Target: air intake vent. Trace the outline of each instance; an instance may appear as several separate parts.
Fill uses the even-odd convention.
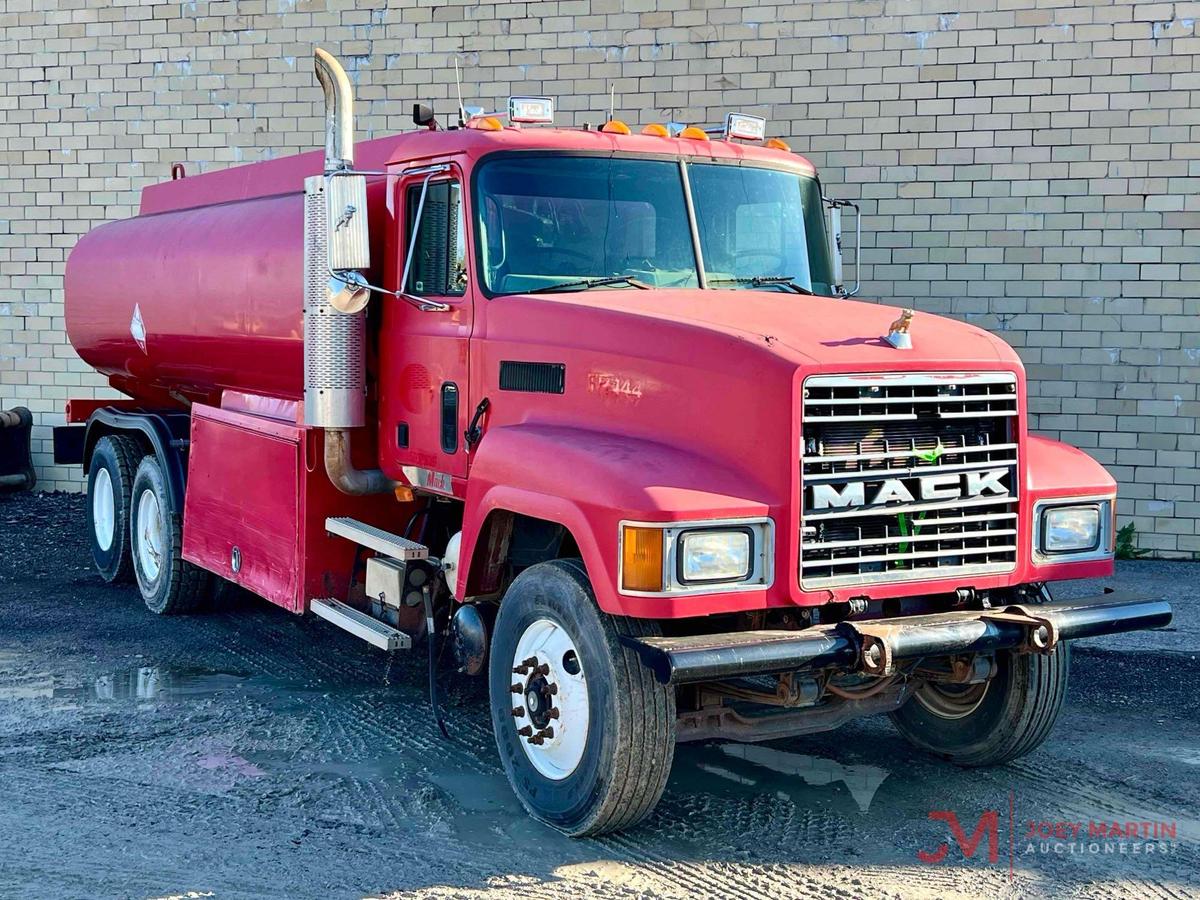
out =
[[[565,390],[565,364],[512,361],[502,361],[500,367],[500,389],[504,391],[530,392],[556,394],[563,394]]]

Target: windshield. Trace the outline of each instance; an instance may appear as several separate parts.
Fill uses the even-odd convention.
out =
[[[832,293],[831,277],[820,190],[816,180],[785,171],[754,167],[689,163],[688,171],[705,272],[710,287],[759,286],[764,279],[786,280],[817,294]]]
[[[588,157],[553,156],[532,158],[504,158],[486,163],[480,171],[478,183],[480,228],[484,281],[489,290],[496,293],[526,292],[565,283],[627,275],[652,286],[696,287],[699,283],[678,165],[665,161]]]
[[[679,161],[567,155],[510,156],[487,159],[478,171],[476,211],[483,282],[490,295],[536,291],[645,287],[699,287],[700,280],[681,167]],[[814,178],[780,170],[691,162],[686,166],[705,272],[710,287],[831,292],[829,258],[819,185]]]

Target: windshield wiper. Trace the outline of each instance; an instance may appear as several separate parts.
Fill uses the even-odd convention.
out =
[[[794,277],[781,275],[775,276],[761,275],[750,277],[736,277],[714,278],[707,279],[709,284],[749,284],[755,286],[780,286],[799,294],[814,295],[813,291],[794,281]]]
[[[523,292],[528,294],[545,293],[564,291],[584,291],[594,288],[625,283],[642,290],[648,290],[652,287],[630,275],[605,277],[578,280],[548,285]]]

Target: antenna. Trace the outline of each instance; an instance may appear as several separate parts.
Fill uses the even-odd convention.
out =
[[[610,111],[608,121],[612,121],[614,119],[615,111],[615,83],[610,83]]]
[[[459,64],[457,54],[454,59],[456,87],[459,111],[459,125],[465,125],[467,120],[465,108],[463,104]]]

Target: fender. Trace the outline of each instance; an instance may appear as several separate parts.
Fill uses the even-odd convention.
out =
[[[621,596],[616,583],[619,521],[626,520],[665,522],[696,519],[773,516],[778,524],[784,498],[775,496],[747,471],[674,447],[630,436],[578,428],[525,423],[489,429],[475,453],[466,495],[461,559],[474,562],[477,539],[489,513],[501,509],[553,521],[568,528],[579,547],[601,609],[609,613],[645,617],[673,617],[701,615],[714,610],[763,608],[767,591],[691,595],[674,599]],[[464,596],[471,565],[463,565],[458,573],[458,596]]]
[[[83,449],[83,470],[87,473],[96,443],[105,435],[135,432],[143,436],[153,450],[164,470],[173,514],[182,515],[184,504],[186,469],[183,460],[183,453],[189,442],[190,428],[190,417],[187,413],[175,411],[153,412],[133,412],[106,407],[95,410],[88,420]]]
[[[1032,536],[1034,530],[1033,513],[1035,505],[1039,500],[1078,497],[1082,498],[1111,497],[1115,501],[1117,486],[1115,479],[1102,465],[1082,450],[1059,441],[1031,434],[1026,438],[1025,494],[1021,504],[1022,521],[1029,524],[1027,533]],[[1027,560],[1026,575],[1029,580],[1040,581],[1110,576],[1114,569],[1113,558],[1085,562],[1038,564],[1033,557],[1030,538],[1024,539],[1023,556]]]

